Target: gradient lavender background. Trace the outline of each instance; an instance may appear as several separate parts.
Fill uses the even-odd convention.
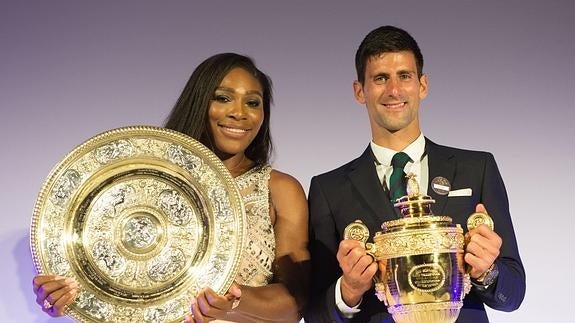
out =
[[[211,1],[192,3],[188,1],[25,1],[3,0],[0,5],[0,156],[1,174],[0,276],[3,280],[0,307],[0,319],[4,322],[50,322],[35,303],[30,284],[34,273],[28,245],[30,219],[37,194],[50,169],[77,145],[97,133],[117,127],[136,124],[161,125],[194,67],[207,56],[222,51],[235,51],[253,56],[259,66],[273,77],[276,97],[271,121],[276,147],[274,167],[296,176],[307,190],[311,176],[333,168],[359,155],[370,140],[367,117],[363,107],[354,102],[351,85],[355,77],[353,59],[356,47],[367,32],[381,24],[395,24],[408,30],[418,40],[426,60],[424,70],[430,75],[430,94],[422,106],[422,127],[425,134],[438,143],[493,152],[507,185],[516,232],[528,279],[527,296],[521,308],[512,314],[489,311],[493,322],[566,322],[574,286],[571,272],[573,267],[572,226],[573,164],[575,153],[572,142],[575,116],[571,96],[575,82],[573,3],[569,1],[454,1],[418,2],[352,1],[315,4],[308,1]]]

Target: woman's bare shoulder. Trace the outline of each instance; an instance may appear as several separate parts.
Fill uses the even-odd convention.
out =
[[[284,189],[288,188],[297,189],[302,189],[302,186],[298,180],[293,176],[284,172],[280,171],[276,169],[272,169],[270,175],[270,186],[275,186]]]

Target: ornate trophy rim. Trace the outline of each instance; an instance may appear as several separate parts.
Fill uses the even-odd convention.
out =
[[[221,161],[213,152],[194,139],[178,132],[153,126],[128,126],[107,131],[88,139],[70,152],[53,168],[44,182],[36,201],[30,227],[30,246],[34,264],[39,274],[54,274],[74,278],[80,285],[80,294],[65,313],[80,322],[97,321],[145,321],[180,322],[189,310],[189,300],[204,287],[209,287],[219,294],[224,294],[232,284],[237,274],[246,233],[246,222],[243,201],[233,178]]]

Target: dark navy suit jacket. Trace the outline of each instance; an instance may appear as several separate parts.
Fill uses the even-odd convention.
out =
[[[305,315],[305,322],[393,322],[384,304],[375,297],[373,288],[364,295],[359,312],[351,319],[344,319],[335,304],[334,290],[336,281],[342,274],[336,258],[336,254],[346,226],[357,219],[361,219],[369,228],[371,235],[380,230],[383,222],[397,218],[396,211],[378,179],[375,167],[373,154],[369,145],[364,153],[358,158],[332,171],[312,178],[308,197],[310,216],[310,248],[312,268],[312,277],[310,303]],[[474,287],[466,297],[457,322],[488,322],[484,304],[496,310],[513,311],[519,307],[525,295],[525,273],[520,257],[510,214],[506,190],[492,153],[464,150],[438,145],[425,138],[430,181],[439,176],[446,178],[451,184],[451,190],[471,188],[472,196],[455,196],[439,195],[429,186],[426,193],[436,201],[432,208],[433,214],[449,216],[466,229],[467,217],[475,211],[476,204],[483,203],[495,223],[495,230],[503,240],[500,255],[496,261],[499,271],[497,282],[485,290]]]

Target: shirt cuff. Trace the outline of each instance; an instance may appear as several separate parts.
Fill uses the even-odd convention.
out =
[[[359,307],[362,302],[362,300],[360,300],[360,301],[356,306],[350,307],[344,302],[341,293],[341,289],[340,284],[342,277],[340,277],[337,281],[335,287],[335,302],[337,307],[341,313],[343,317],[347,318],[351,318],[357,313],[361,311],[358,307]]]

